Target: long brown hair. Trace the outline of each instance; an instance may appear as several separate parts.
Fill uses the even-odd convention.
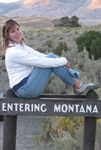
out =
[[[11,19],[9,20],[7,20],[4,24],[2,28],[3,44],[3,55],[5,55],[5,50],[6,52],[7,47],[9,47],[9,42],[11,41],[12,42],[8,37],[7,35],[9,35],[9,32],[12,27],[14,27],[14,25],[18,25],[20,28],[20,26],[15,20]],[[21,43],[26,43],[24,38],[22,36]]]

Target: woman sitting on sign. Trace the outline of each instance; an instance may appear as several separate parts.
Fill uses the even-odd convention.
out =
[[[10,87],[15,94],[19,97],[26,98],[34,98],[39,96],[44,90],[52,72],[55,74],[66,83],[72,86],[73,87],[76,94],[81,94],[86,90],[92,90],[96,89],[100,87],[100,84],[96,83],[84,83],[79,80],[80,74],[80,73],[75,71],[71,69],[71,64],[66,58],[60,57],[54,54],[50,54],[48,55],[38,52],[30,47],[26,45],[24,38],[22,37],[22,33],[20,27],[20,26],[15,20],[11,19],[5,22],[3,26],[2,32],[3,38],[3,53],[5,56],[5,61],[9,79]]]

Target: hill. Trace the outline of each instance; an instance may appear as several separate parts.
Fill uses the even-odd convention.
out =
[[[99,24],[101,20],[101,4],[100,0],[77,0],[79,1],[73,0],[37,0],[19,0],[21,1],[10,3],[0,3],[0,15],[9,16],[7,17],[24,16],[49,16],[59,18],[64,16],[68,16],[70,17],[74,15],[78,16],[80,18],[80,22],[87,25],[92,24]]]

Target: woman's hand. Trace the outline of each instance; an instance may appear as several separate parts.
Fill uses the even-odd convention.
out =
[[[71,66],[71,63],[67,60],[66,66],[69,70]]]

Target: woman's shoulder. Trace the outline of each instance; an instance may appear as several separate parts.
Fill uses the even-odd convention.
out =
[[[13,44],[15,43],[9,42],[8,47],[6,48],[6,52],[9,51],[13,51],[11,50],[16,49],[16,46]]]
[[[13,51],[19,49],[15,46],[8,46],[6,50],[8,52]]]
[[[15,55],[15,56],[22,52],[23,51],[19,48],[15,46],[10,46],[8,47],[7,47],[6,52],[6,56],[9,55],[7,56],[11,56],[10,57]]]

